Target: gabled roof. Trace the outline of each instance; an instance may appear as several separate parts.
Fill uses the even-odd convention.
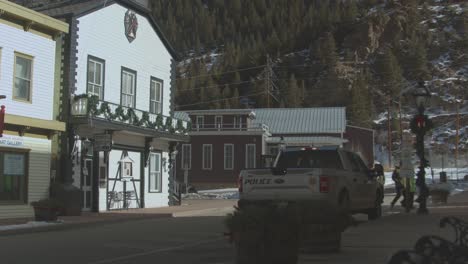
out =
[[[256,118],[252,123],[259,124],[266,124],[269,128],[270,133],[275,134],[307,134],[330,133],[344,133],[346,128],[346,112],[345,107],[325,107],[321,108],[269,108],[255,109]]]
[[[338,137],[326,136],[306,136],[304,137],[283,137],[283,141],[281,137],[271,137],[266,139],[266,142],[272,144],[278,144],[283,142],[287,145],[300,146],[298,145],[313,146],[321,146],[328,145],[339,146],[349,141]]]
[[[147,17],[154,30],[156,32],[166,48],[174,59],[178,60],[178,56],[176,51],[170,44],[152,15],[150,10],[132,0],[83,0],[79,1],[73,0],[63,1],[59,3],[48,3],[34,9],[40,12],[53,17],[60,18],[70,15],[77,17],[80,17],[96,11],[113,4],[116,3],[131,9],[141,15]]]

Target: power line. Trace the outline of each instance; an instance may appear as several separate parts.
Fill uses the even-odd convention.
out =
[[[251,94],[234,97],[220,99],[207,101],[200,102],[196,103],[181,105],[177,105],[176,108],[184,107],[188,106],[192,106],[197,105],[210,103],[215,102],[223,101],[227,100],[236,99],[244,97],[256,96],[257,95],[264,94],[265,92],[266,91],[262,91],[262,92]]]
[[[198,75],[185,78],[176,78],[176,80],[185,80],[197,78],[213,76],[217,76],[226,74],[231,73],[239,72],[248,70],[262,68],[267,65],[262,65],[258,66],[246,68],[243,68],[235,70],[219,73],[214,74],[210,74]]]
[[[231,83],[227,83],[216,85],[210,86],[206,86],[191,88],[181,90],[177,90],[177,92],[183,92],[197,90],[208,88],[213,88],[220,87],[228,85],[242,84],[247,83],[251,83],[256,81],[265,80],[263,79],[253,79],[253,80],[238,82]]]

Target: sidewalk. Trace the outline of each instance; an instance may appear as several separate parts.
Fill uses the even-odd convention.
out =
[[[133,209],[99,213],[83,212],[81,216],[60,216],[58,221],[53,223],[35,222],[33,218],[0,219],[0,236],[21,234],[25,233],[40,232],[98,225],[150,219],[177,217],[215,216],[220,216],[225,215],[231,211],[237,200],[184,200],[181,206],[155,208]]]
[[[376,221],[369,221],[363,220],[360,225],[350,228],[343,233],[342,240],[342,249],[339,253],[329,254],[321,254],[301,255],[299,264],[324,263],[336,264],[340,263],[355,264],[367,263],[378,264],[386,264],[397,251],[405,249],[408,250],[412,249],[418,239],[425,235],[436,235],[452,241],[454,240],[454,234],[452,228],[439,228],[439,220],[447,216],[454,216],[462,219],[468,222],[468,192],[463,192],[450,197],[446,205],[428,205],[429,215],[417,215],[414,210],[408,214],[403,212],[400,207],[396,207],[393,211],[389,211],[386,205],[385,217]],[[362,215],[357,215],[358,220]]]

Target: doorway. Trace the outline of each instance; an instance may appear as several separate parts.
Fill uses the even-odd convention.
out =
[[[93,190],[92,185],[94,177],[93,164],[93,160],[91,159],[85,159],[82,174],[82,184],[81,188],[83,195],[82,194],[83,200],[82,207],[83,211],[91,211],[93,203]]]

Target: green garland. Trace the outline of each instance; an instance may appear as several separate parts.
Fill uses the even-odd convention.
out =
[[[98,109],[99,102],[99,98],[94,95],[90,96],[87,94],[80,94],[82,95],[77,95],[73,98],[76,101],[83,98],[87,98],[88,113],[93,116],[98,116],[103,115],[107,120],[114,121],[118,120],[119,121],[125,122],[129,121],[130,124],[137,126],[142,126],[147,128],[156,129],[160,131],[167,131],[171,133],[175,133],[176,132],[184,134],[191,130],[192,125],[189,121],[186,128],[184,128],[182,120],[177,120],[176,127],[173,126],[173,117],[167,117],[164,125],[163,118],[162,114],[157,114],[155,122],[151,122],[148,112],[143,112],[141,119],[135,113],[134,109],[128,108],[126,112],[123,107],[119,105],[113,114],[110,108],[108,102],[102,102]]]

